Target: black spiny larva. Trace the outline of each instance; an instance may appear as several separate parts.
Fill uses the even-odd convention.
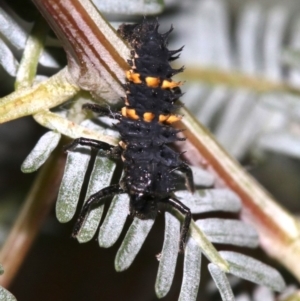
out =
[[[78,145],[85,145],[104,150],[108,156],[115,158],[121,157],[124,165],[124,175],[119,184],[112,185],[101,190],[90,197],[84,205],[74,228],[73,236],[76,237],[82,225],[92,206],[97,205],[102,198],[122,193],[128,193],[130,197],[130,208],[131,214],[140,218],[146,218],[157,210],[158,203],[168,203],[186,216],[182,227],[179,250],[183,252],[191,219],[191,213],[188,207],[182,204],[174,195],[174,171],[178,170],[184,173],[186,177],[186,184],[190,192],[194,190],[193,178],[190,167],[179,158],[179,154],[166,145],[179,140],[185,140],[176,136],[179,131],[169,125],[182,117],[174,114],[177,107],[175,103],[182,94],[180,88],[180,82],[173,82],[171,77],[184,69],[172,69],[169,62],[175,60],[182,49],[170,51],[167,47],[167,39],[173,28],[163,34],[158,33],[158,21],[149,21],[145,20],[140,24],[131,25],[127,24],[121,25],[118,31],[121,36],[126,39],[132,48],[131,58],[128,62],[131,68],[126,74],[127,82],[125,86],[126,95],[124,99],[125,104],[119,112],[114,112],[104,107],[94,104],[86,104],[82,107],[102,115],[108,116],[118,120],[116,126],[122,139],[117,147],[97,140],[82,138],[75,139],[66,149],[72,150]]]

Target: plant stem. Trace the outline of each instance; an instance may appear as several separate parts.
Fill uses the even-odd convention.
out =
[[[66,0],[62,1],[54,0],[33,0],[33,1],[61,41],[68,57],[68,65],[69,71],[77,85],[84,89],[104,98],[108,102],[116,102],[124,93],[122,85],[125,81],[124,73],[124,69],[128,69],[127,59],[130,54],[129,50],[125,43],[119,38],[116,32],[97,10],[90,0]]]
[[[185,107],[180,111],[184,116],[183,123],[188,130],[184,132],[188,139],[198,150],[203,158],[207,163],[224,183],[240,197],[244,205],[241,213],[241,217],[253,225],[259,233],[261,245],[268,254],[275,258],[285,266],[300,281],[300,265],[296,264],[300,257],[300,223],[288,212],[276,203],[275,199],[253,178],[232,158],[225,151],[217,142],[205,127],[200,124]],[[196,156],[190,156],[194,164],[199,165],[200,158]]]
[[[41,16],[35,23],[31,32],[27,40],[22,57],[18,70],[15,83],[15,88],[16,90],[29,87],[33,84],[36,73],[39,60],[41,54],[44,48],[44,42],[47,34],[49,30],[49,26]]]
[[[256,77],[244,74],[240,72],[229,71],[224,71],[220,69],[212,68],[207,68],[191,66],[186,66],[184,74],[184,80],[191,82],[197,82],[207,84],[214,86],[227,86],[228,88],[239,89],[245,89],[259,93],[276,93],[280,92],[285,93],[289,93],[300,96],[300,91],[299,87],[294,86],[287,83],[281,82],[272,81],[267,79],[263,77]]]
[[[10,284],[26,256],[48,213],[55,202],[59,185],[63,174],[64,156],[59,146],[42,168],[30,190],[24,204],[14,225],[0,253],[0,262],[4,265],[5,272],[0,279],[0,284],[6,287]]]

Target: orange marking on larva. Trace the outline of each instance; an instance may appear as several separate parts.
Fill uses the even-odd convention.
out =
[[[159,122],[162,123],[166,121],[169,117],[171,115],[165,115],[161,114],[160,116],[159,114]]]
[[[154,114],[150,112],[147,112],[143,114],[143,117],[144,121],[149,122],[150,122],[154,119],[155,115]]]
[[[136,113],[135,109],[130,109],[126,108],[126,112],[127,116],[128,117],[132,119],[137,120],[139,119],[139,117]]]
[[[138,84],[142,83],[141,78],[140,80],[140,75],[139,73],[135,73],[131,70],[127,70],[129,71],[126,71],[126,78],[130,81],[136,84]]]
[[[122,116],[127,117],[127,112],[126,107],[122,107],[121,112]]]
[[[125,73],[127,79],[130,80],[131,78],[131,76],[132,70],[127,70]]]
[[[160,116],[159,114],[159,122],[161,123],[165,122],[166,123],[170,123],[168,124],[181,120],[182,118],[182,116],[181,115],[177,115],[171,114],[165,115],[161,114]]]
[[[126,117],[136,120],[140,119],[139,118],[139,117],[136,113],[135,109],[129,109],[129,108],[125,106],[125,107],[122,108],[121,111],[122,116]]]
[[[146,76],[145,81],[148,87],[156,88],[160,85],[160,81],[161,82],[159,78],[155,77],[147,77]]]
[[[165,122],[168,123],[172,123],[178,121],[182,119],[182,116],[181,115],[177,115],[171,114],[167,119]]]
[[[178,87],[183,83],[179,82],[176,82],[172,81],[164,80],[161,86],[162,89],[172,89],[176,87]]]

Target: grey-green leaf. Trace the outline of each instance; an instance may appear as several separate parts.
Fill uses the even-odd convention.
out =
[[[280,292],[285,288],[285,283],[282,277],[277,270],[257,260],[242,254],[230,251],[220,251],[219,253],[229,264],[229,273],[230,273],[239,277],[270,288],[273,290]]]
[[[101,12],[111,14],[118,14],[141,15],[156,15],[162,12],[164,6],[163,4],[163,0],[128,0],[126,1],[120,0],[92,0],[95,5]]]
[[[202,190],[198,190],[193,194],[187,191],[177,191],[175,194],[180,200],[190,208],[192,213],[195,214],[215,211],[238,212],[241,208],[241,202],[239,198],[233,191],[226,189],[204,189]]]
[[[93,170],[91,174],[89,179],[89,183],[85,199],[85,203],[90,196],[99,191],[103,188],[109,186],[112,178],[115,167],[115,163],[109,159],[105,158],[101,155],[101,151],[99,151],[94,163]],[[102,216],[103,208],[104,204],[100,206],[91,210],[82,227],[77,237],[78,241],[81,243],[87,242],[87,241],[91,240],[97,230]]]
[[[205,219],[201,219],[196,221],[197,226],[200,228],[212,243],[217,243],[228,244],[253,248],[257,247],[259,242],[258,239],[258,235],[255,229],[243,222],[238,220],[223,219],[217,218],[209,218]]]
[[[184,266],[182,283],[180,292],[179,301],[193,301],[197,299],[198,289],[199,291],[200,280],[201,264],[201,260],[202,256],[201,251],[197,243],[190,237],[186,245],[184,257]]]
[[[24,161],[21,167],[22,172],[26,173],[30,173],[36,171],[48,158],[54,149],[55,149],[59,142],[61,137],[61,134],[51,131],[49,131],[41,137],[35,146],[27,157]]]
[[[220,293],[222,300],[223,301],[234,301],[235,299],[229,282],[225,273],[216,265],[212,263],[211,262],[208,266],[209,271]]]
[[[100,228],[99,233],[98,240],[100,247],[104,247],[107,248],[113,245],[119,237],[121,233],[127,218],[129,211],[129,198],[128,194],[120,194],[122,195],[115,196],[112,201],[104,221]]]
[[[135,218],[127,232],[127,233],[117,253],[115,260],[115,269],[118,271],[124,271],[129,267],[140,250],[144,242],[154,223],[154,219],[142,220],[138,218]]]
[[[206,187],[213,186],[215,181],[215,177],[214,176],[211,172],[207,171],[202,168],[191,166],[192,171],[193,173],[194,183],[197,187],[197,185]]]
[[[8,291],[4,288],[0,286],[0,301],[17,301],[15,297]]]
[[[177,260],[179,247],[180,229],[180,224],[179,220],[170,213],[165,211],[165,221],[164,242],[159,265],[155,286],[156,295],[160,298],[164,297],[168,292],[172,284],[173,279]]]
[[[4,69],[10,76],[15,77],[16,75],[19,63],[18,62],[15,58],[12,52],[2,39],[0,37],[0,65],[2,65]]]
[[[91,151],[89,147],[81,147],[77,147],[75,151],[70,151],[68,154],[63,177],[59,191],[56,206],[56,216],[60,222],[65,223],[71,220],[75,213],[80,194],[81,189],[90,158]]]

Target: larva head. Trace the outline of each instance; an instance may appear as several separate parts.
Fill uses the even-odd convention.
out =
[[[128,41],[131,46],[135,50],[138,55],[146,53],[150,49],[153,54],[158,51],[166,47],[168,37],[173,28],[171,27],[169,31],[161,35],[158,31],[159,25],[157,20],[147,21],[149,20],[145,20],[140,24],[123,24],[119,27],[118,32],[124,39]]]

